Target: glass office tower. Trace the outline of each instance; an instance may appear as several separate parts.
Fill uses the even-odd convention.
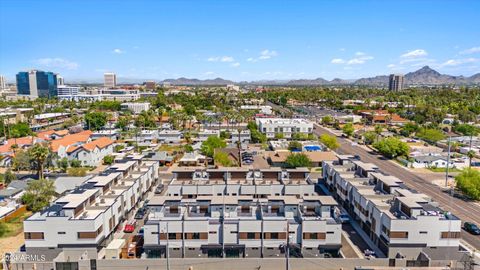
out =
[[[20,95],[27,95],[39,97],[55,97],[58,95],[57,82],[57,74],[51,72],[47,72],[35,70],[32,70],[27,72],[20,72],[16,75],[17,83],[17,93]]]

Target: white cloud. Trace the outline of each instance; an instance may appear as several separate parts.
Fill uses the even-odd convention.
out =
[[[428,55],[427,51],[426,51],[422,49],[417,49],[415,50],[409,51],[404,54],[401,55],[401,58],[410,59],[415,58],[424,57]]]
[[[234,67],[239,67],[240,65],[240,63],[238,62],[234,62],[236,63],[232,63],[231,66]]]
[[[277,51],[273,50],[266,49],[260,52],[260,56],[256,58],[251,57],[246,59],[249,62],[256,62],[262,60],[267,60],[272,58],[278,55]]]
[[[331,62],[331,63],[336,64],[344,64],[345,62],[346,61],[340,58],[334,58],[336,59],[332,59]]]
[[[470,63],[474,63],[479,61],[479,59],[475,58],[467,58],[465,59],[452,59],[448,60],[441,64],[440,63],[440,67],[453,66],[457,66]]]
[[[269,59],[278,55],[278,54],[275,50],[271,50],[265,49],[267,50],[263,50],[260,54],[260,55],[259,59],[264,60]]]
[[[480,53],[480,46],[478,47],[473,47],[471,48],[460,52],[460,54],[469,54]]]
[[[203,74],[205,76],[213,75],[216,73],[212,71],[208,71]]]
[[[364,56],[360,56],[352,59],[347,62],[348,66],[349,65],[364,64],[365,62],[373,59],[373,57],[371,56],[366,55]]]
[[[212,62],[233,62],[236,60],[233,57],[229,56],[218,56],[216,57],[209,57],[207,60],[207,61]]]
[[[124,54],[125,52],[125,51],[118,48],[117,48],[112,51],[112,52],[116,54]]]
[[[347,60],[345,60],[341,58],[335,58],[331,60],[331,63],[334,64],[341,64],[354,65],[363,64],[370,60],[374,59],[374,57],[366,54],[367,53],[361,52],[356,52],[354,58]]]
[[[66,59],[60,58],[42,58],[40,59],[34,60],[34,63],[45,67],[54,68],[64,69],[73,70],[77,69],[79,65],[75,62],[70,61]]]

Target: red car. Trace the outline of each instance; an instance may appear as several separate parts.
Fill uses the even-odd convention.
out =
[[[135,227],[136,222],[134,221],[130,221],[132,222],[129,222],[125,225],[124,230],[125,233],[130,233],[134,232],[135,228]]]

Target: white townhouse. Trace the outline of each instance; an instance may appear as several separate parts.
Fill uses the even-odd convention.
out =
[[[41,254],[46,255],[48,259],[53,259],[60,252],[65,249],[83,249],[92,257],[96,257],[98,249],[111,241],[113,234],[120,223],[143,198],[145,193],[158,179],[159,162],[151,161],[144,161],[141,156],[129,156],[113,165],[100,174],[90,179],[85,183],[66,195],[54,201],[52,205],[41,211],[34,214],[24,221],[24,229],[25,243],[27,254]]]
[[[313,131],[313,123],[305,119],[298,119],[276,118],[256,118],[256,123],[260,132],[264,134],[270,139],[280,136],[284,138],[291,138],[294,134],[298,133],[305,134],[311,134]]]
[[[277,257],[283,254],[288,234],[292,255],[311,257],[324,257],[327,253],[333,256],[338,256],[341,245],[341,225],[336,222],[331,215],[336,202],[331,196],[317,196],[310,181],[308,169],[302,168],[287,170],[276,168],[257,170],[238,168],[205,169],[185,168],[177,168],[173,173],[173,178],[168,184],[166,192],[161,196],[155,196],[148,204],[151,210],[145,226],[145,248],[148,258],[166,257],[167,241],[171,257],[220,257],[224,255],[230,257]]]
[[[440,208],[438,204],[429,197],[409,188],[399,178],[381,173],[375,165],[359,161],[350,156],[339,156],[338,160],[325,162],[323,166],[323,176],[320,182],[325,185],[339,202],[359,224],[377,246],[390,258],[404,258],[408,260],[416,260],[421,253],[428,254],[444,259],[454,255],[459,250],[461,227],[461,220],[452,214]]]

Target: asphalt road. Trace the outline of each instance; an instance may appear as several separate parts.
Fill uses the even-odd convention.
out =
[[[352,146],[350,142],[344,138],[337,137],[341,147],[335,151],[340,154],[347,154],[358,155],[362,161],[376,164],[380,170],[386,173],[397,177],[403,181],[408,186],[416,190],[429,196],[439,203],[441,208],[451,212],[465,222],[468,221],[480,224],[480,206],[474,203],[452,196],[436,185],[416,174],[411,172],[404,168],[395,164],[379,155],[377,155],[357,146]],[[480,250],[480,236],[476,236],[464,231],[462,233],[462,239],[475,248]],[[314,133],[318,136],[325,133],[335,135],[328,130],[316,124],[315,125]]]

